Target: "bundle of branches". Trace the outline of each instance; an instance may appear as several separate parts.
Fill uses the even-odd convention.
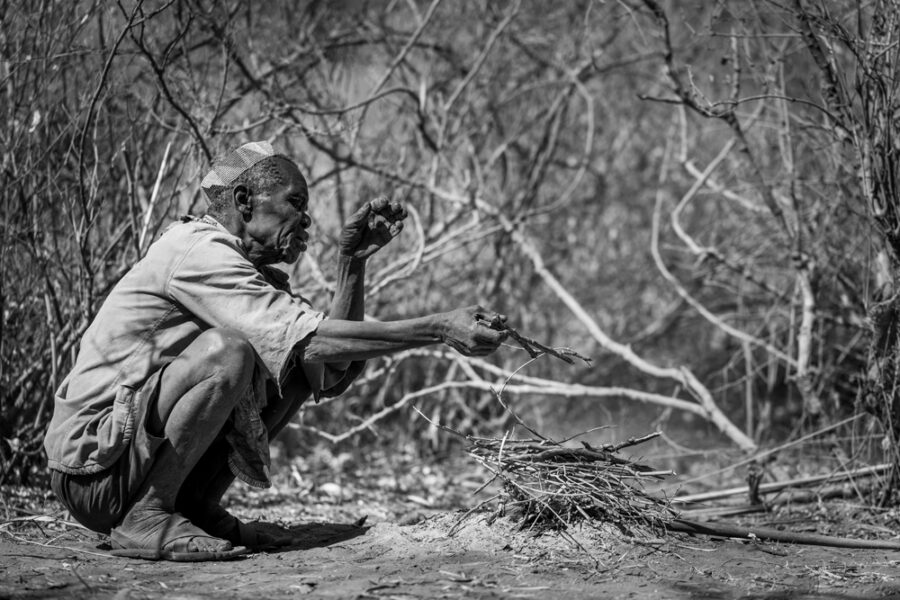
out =
[[[494,499],[500,500],[494,518],[503,514],[520,522],[522,528],[564,530],[577,523],[593,525],[612,524],[628,536],[648,531],[662,531],[675,515],[664,500],[643,491],[644,481],[661,479],[672,472],[655,470],[617,455],[618,450],[642,443],[659,435],[655,433],[616,445],[611,444],[596,448],[582,441],[582,447],[574,448],[538,435],[536,439],[511,440],[508,436],[501,439],[469,438],[468,453],[494,475],[486,485],[498,480],[503,483],[501,491]]]

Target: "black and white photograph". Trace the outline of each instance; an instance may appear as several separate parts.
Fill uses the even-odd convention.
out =
[[[0,600],[429,599],[709,599],[748,600],[900,598],[900,0],[0,0]]]

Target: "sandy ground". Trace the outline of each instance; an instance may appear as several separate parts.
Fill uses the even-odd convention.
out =
[[[360,599],[463,598],[900,598],[900,553],[754,543],[672,535],[662,539],[624,540],[620,535],[588,528],[572,532],[578,545],[554,533],[533,535],[500,518],[489,524],[483,515],[469,516],[452,536],[448,535],[464,513],[409,510],[403,517],[383,517],[398,512],[384,506],[336,503],[319,510],[321,518],[297,520],[285,501],[251,509],[232,507],[246,520],[263,516],[289,525],[297,537],[297,545],[274,552],[252,554],[235,561],[199,563],[154,562],[111,557],[104,549],[102,538],[56,518],[52,504],[43,515],[29,515],[4,521],[0,530],[0,598],[21,599],[53,598],[176,599],[229,598],[356,598]],[[368,523],[359,527],[352,522],[368,514]]]

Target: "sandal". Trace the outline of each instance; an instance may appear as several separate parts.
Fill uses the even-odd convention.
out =
[[[138,528],[125,531],[121,527],[113,529],[110,534],[110,543],[112,547],[112,555],[120,557],[186,562],[225,560],[233,559],[249,552],[248,548],[241,546],[217,550],[190,550],[191,541],[197,539],[213,539],[220,541],[194,525],[180,514],[160,511],[144,521]]]

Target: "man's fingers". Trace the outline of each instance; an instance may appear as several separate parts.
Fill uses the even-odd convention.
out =
[[[377,213],[370,213],[368,221],[368,225],[371,230],[374,230],[385,227],[388,227],[388,221],[381,215]]]
[[[503,331],[499,331],[489,328],[481,323],[479,323],[479,329],[474,337],[477,342],[489,344],[496,346],[503,342],[507,338],[507,333]]]
[[[380,196],[371,201],[366,206],[371,210],[379,213],[386,217],[394,217],[405,218],[408,214],[402,202],[398,200],[392,200],[386,196]]]
[[[477,347],[473,352],[473,356],[486,356],[491,354],[497,350],[498,345],[494,345],[486,346],[482,345]]]
[[[385,196],[381,196],[373,200],[369,204],[369,206],[372,211],[378,212],[382,212],[390,203],[389,199]]]
[[[505,329],[504,325],[507,321],[507,316],[502,314],[486,311],[479,306],[477,306],[474,315],[477,321],[482,325],[494,331],[500,330],[501,331]]]
[[[390,203],[390,209],[393,217],[399,220],[402,220],[406,218],[408,214],[402,203],[399,201],[395,200]]]
[[[471,350],[461,343],[455,340],[451,339],[447,339],[446,342],[450,347],[459,352],[465,355],[471,355]]]

